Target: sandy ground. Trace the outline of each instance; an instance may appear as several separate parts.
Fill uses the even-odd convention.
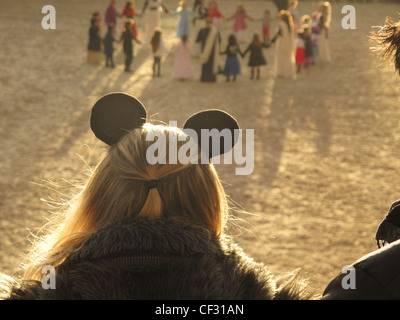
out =
[[[101,96],[112,91],[123,91],[137,96],[147,107],[152,119],[164,121],[176,120],[180,126],[191,113],[208,108],[220,108],[232,113],[240,123],[242,129],[255,129],[255,171],[249,176],[235,176],[235,165],[217,165],[218,171],[234,204],[247,212],[232,211],[234,219],[229,229],[250,256],[265,263],[275,274],[300,268],[304,271],[317,293],[321,293],[329,281],[347,264],[376,248],[374,236],[377,227],[392,202],[399,198],[400,186],[394,178],[400,165],[400,140],[399,79],[392,68],[377,68],[378,61],[367,38],[372,25],[383,25],[386,16],[396,17],[399,5],[375,3],[352,3],[356,8],[357,30],[344,30],[341,26],[343,2],[333,4],[331,44],[334,61],[329,64],[319,64],[290,81],[275,78],[275,47],[265,50],[269,64],[262,69],[260,81],[250,80],[247,59],[241,61],[243,73],[235,83],[226,83],[222,77],[214,84],[199,83],[199,60],[192,58],[196,79],[185,82],[172,80],[170,76],[173,56],[164,56],[161,78],[153,79],[151,75],[152,59],[147,45],[136,45],[132,74],[123,73],[123,60],[120,44],[116,53],[117,68],[113,69],[86,64],[86,50],[90,15],[96,10],[104,11],[109,1],[52,0],[51,4],[56,8],[56,30],[42,30],[41,25],[41,9],[46,3],[40,0],[3,0],[0,15],[0,92],[0,139],[2,151],[0,155],[0,271],[8,273],[15,271],[27,246],[30,232],[36,232],[50,215],[49,200],[67,199],[73,191],[71,185],[85,182],[88,167],[94,166],[105,150],[105,145],[96,140],[89,128],[89,115],[92,104]],[[176,17],[163,16],[163,29],[168,48],[178,42],[175,37]],[[264,8],[277,12],[270,1],[243,1],[250,15],[260,18]],[[220,10],[228,16],[234,13],[233,0],[219,0]],[[317,2],[300,2],[299,11],[308,15],[316,9]],[[234,23],[223,21],[221,30],[224,46]],[[258,22],[250,22],[247,37],[262,28]],[[144,35],[144,18],[138,21],[140,34]],[[177,1],[166,0],[165,4],[171,9],[176,7]],[[117,1],[120,10],[125,2]],[[136,5],[141,8],[143,1],[138,0]]]

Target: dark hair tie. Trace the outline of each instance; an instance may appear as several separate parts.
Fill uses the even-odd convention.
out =
[[[149,180],[145,182],[145,185],[148,190],[155,188],[159,187],[158,186],[158,180]]]

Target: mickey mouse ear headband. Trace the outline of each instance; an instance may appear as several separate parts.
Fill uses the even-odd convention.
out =
[[[234,130],[239,129],[237,121],[229,114],[223,111],[216,109],[210,109],[212,110],[207,110],[196,113],[189,117],[186,121],[183,128],[184,130],[189,129],[193,130],[197,139],[199,147],[207,146],[208,150],[208,158],[210,159],[215,156],[223,154],[231,150],[236,143],[238,138],[238,136],[234,134]],[[227,131],[230,141],[223,141],[223,136],[220,132]],[[213,148],[212,143],[218,142],[216,139],[219,139],[219,143],[220,148],[218,149]],[[187,130],[188,134],[191,135],[190,130]],[[201,139],[208,139],[208,142]],[[206,135],[201,134],[205,131]]]
[[[123,93],[110,93],[100,98],[94,105],[91,112],[90,123],[91,128],[97,138],[110,146],[116,143],[126,134],[131,130],[142,127],[146,121],[147,115],[146,109],[140,101],[133,96]],[[189,117],[186,121],[183,128],[196,133],[199,147],[205,144],[202,140],[202,130],[211,130],[215,129],[219,132],[229,130],[231,137],[230,144],[223,143],[223,135],[218,135],[220,144],[219,150],[213,150],[211,143],[216,141],[209,136],[209,142],[208,148],[209,152],[209,159],[217,155],[223,154],[231,150],[239,138],[234,134],[234,130],[239,129],[238,122],[229,114],[221,110],[213,109],[196,113]]]
[[[122,93],[110,93],[100,98],[93,107],[91,112],[90,125],[92,130],[97,138],[107,144],[112,145],[116,143],[126,134],[132,129],[139,128],[146,122],[147,113],[145,108],[140,101],[132,96]]]

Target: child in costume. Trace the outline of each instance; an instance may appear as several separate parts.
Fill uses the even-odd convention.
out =
[[[151,48],[153,56],[153,68],[152,66],[153,73],[153,77],[160,77],[161,75],[161,60],[162,56],[167,50],[164,42],[162,38],[162,32],[160,28],[156,29],[152,37],[150,42],[151,44]]]
[[[312,44],[313,58],[313,63],[316,63],[318,60],[319,55],[318,44],[318,39],[320,35],[320,28],[318,22],[319,18],[319,14],[318,12],[314,12],[311,17],[312,18],[311,29],[312,34],[311,35]]]
[[[114,46],[114,42],[115,40],[113,34],[114,29],[113,25],[109,25],[108,27],[108,31],[105,36],[103,40],[104,48],[104,52],[106,56],[106,62],[105,66],[114,68],[115,66],[113,59]]]
[[[242,55],[236,36],[232,34],[232,35],[229,36],[228,40],[228,44],[225,51],[220,54],[226,54],[227,58],[225,63],[224,72],[223,72],[226,77],[226,82],[230,81],[230,77],[232,76],[234,82],[235,81],[237,76],[241,74],[241,70],[238,55]]]
[[[312,37],[311,26],[309,25],[304,25],[302,26],[303,32],[302,37],[304,41],[305,53],[304,69],[308,69],[313,63],[314,65],[313,54],[312,41]]]
[[[233,30],[236,36],[236,37],[239,41],[243,41],[244,40],[246,35],[245,32],[247,28],[246,21],[246,19],[252,21],[256,20],[255,19],[247,14],[242,4],[238,4],[237,11],[230,17],[226,19],[228,21],[234,19],[235,19]]]
[[[132,22],[129,21],[125,22],[124,29],[119,42],[123,42],[123,49],[125,57],[125,72],[131,72],[130,67],[133,60],[133,45],[132,41],[134,41],[140,44],[141,42],[133,35],[131,27],[131,23]]]
[[[99,16],[97,12],[95,12],[92,16],[91,22],[91,26],[89,30],[89,37],[87,57],[87,62],[91,64],[97,64],[101,63],[102,57],[102,52],[101,50],[102,46],[102,42],[100,24],[101,21]]]
[[[211,17],[213,22],[213,24],[218,30],[220,27],[220,18],[226,19],[224,15],[219,11],[216,1],[210,1],[208,9],[208,17]]]
[[[190,26],[189,17],[195,18],[196,16],[194,12],[188,8],[186,3],[185,1],[181,1],[179,5],[179,7],[176,11],[172,13],[172,16],[176,16],[179,15],[180,19],[178,23],[176,35],[177,38],[181,39],[183,35],[190,36]]]
[[[171,53],[175,53],[175,57],[174,62],[171,73],[172,77],[176,79],[184,80],[193,78],[193,73],[191,63],[191,57],[190,59],[191,50],[188,41],[188,37],[185,35],[183,35],[180,43],[171,49]]]
[[[263,40],[265,43],[269,43],[270,41],[270,35],[271,21],[273,20],[270,15],[270,11],[265,9],[263,17],[257,20],[261,21],[262,25],[262,30]]]
[[[295,58],[297,70],[297,73],[300,73],[305,62],[305,43],[303,39],[303,32],[300,28],[297,34],[296,45],[296,53]]]
[[[123,8],[121,14],[123,16],[127,19],[131,21],[131,29],[132,32],[135,37],[138,38],[138,33],[137,26],[135,18],[135,16],[139,16],[136,14],[136,10],[133,1],[128,1],[124,7]],[[133,20],[135,23],[132,22]]]
[[[248,66],[251,67],[251,74],[250,79],[254,79],[254,75],[256,71],[256,80],[260,79],[260,66],[266,65],[267,63],[262,51],[264,47],[268,49],[269,45],[262,42],[258,33],[254,33],[252,41],[244,52],[242,56],[245,57],[248,52],[250,52],[249,60],[248,62]]]

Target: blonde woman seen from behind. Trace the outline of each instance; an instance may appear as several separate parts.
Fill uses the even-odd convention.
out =
[[[91,117],[91,127],[96,137],[108,145],[106,153],[95,169],[71,210],[62,214],[63,218],[30,252],[23,279],[12,281],[6,276],[2,277],[2,297],[9,299],[176,299],[296,299],[305,298],[301,288],[301,282],[296,278],[286,281],[272,275],[264,265],[248,258],[226,233],[226,225],[229,213],[226,195],[213,164],[197,161],[204,156],[203,151],[193,154],[189,161],[175,161],[178,154],[187,154],[187,144],[191,143],[191,148],[197,145],[191,138],[195,133],[199,138],[201,130],[238,130],[238,122],[227,113],[216,109],[199,112],[189,117],[182,128],[148,124],[146,110],[138,99],[123,93],[112,93],[100,98],[93,107]],[[42,288],[42,268],[49,265],[55,268],[56,288],[49,290]],[[167,144],[176,142],[176,153],[172,153],[171,148],[161,148],[152,154],[161,161],[155,161],[149,153],[155,142],[162,140]],[[209,159],[221,152],[210,148]]]

